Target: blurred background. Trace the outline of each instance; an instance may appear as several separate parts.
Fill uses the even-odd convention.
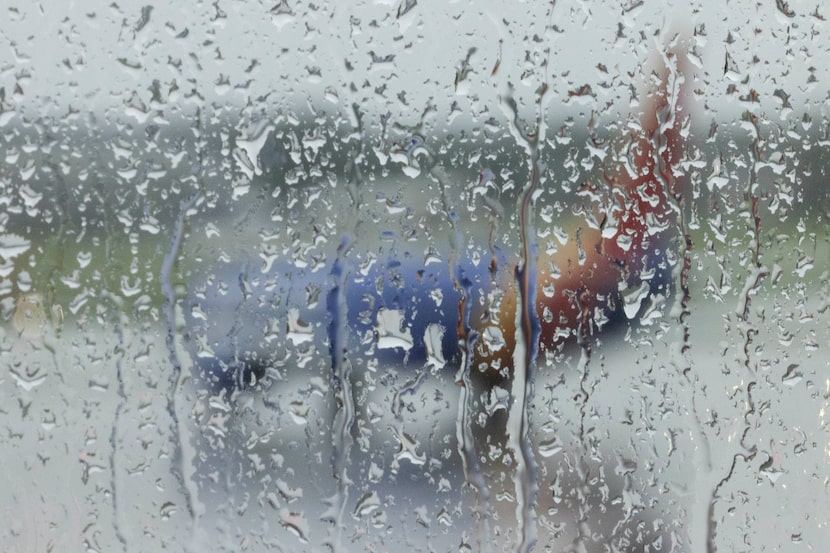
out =
[[[730,2],[728,13],[703,3],[606,2],[494,3],[384,1],[338,5],[220,1],[184,5],[6,2],[0,22],[0,447],[1,550],[6,551],[392,551],[816,551],[830,538],[827,488],[830,318],[828,284],[828,27],[822,6],[803,2]]]

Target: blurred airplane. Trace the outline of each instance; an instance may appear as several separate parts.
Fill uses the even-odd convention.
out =
[[[290,255],[271,256],[264,274],[258,274],[255,260],[227,264],[194,288],[187,326],[202,347],[195,354],[205,378],[218,388],[232,391],[263,378],[276,350],[314,340],[332,347],[337,333],[347,355],[373,357],[380,363],[429,364],[435,368],[458,364],[463,350],[468,350],[474,375],[492,384],[510,378],[516,331],[516,311],[520,301],[518,275],[525,260],[507,255],[484,236],[474,236],[489,259],[469,255],[463,247],[448,253],[435,241],[420,245],[428,254],[412,255],[413,248],[390,248],[384,257],[363,251],[346,232],[338,252],[329,252],[327,269],[301,267]],[[651,72],[654,88],[642,94],[637,125],[629,124],[630,136],[617,138],[625,146],[624,155],[613,157],[577,189],[575,200],[590,205],[582,215],[558,213],[550,224],[537,220],[538,254],[528,265],[536,270],[529,279],[534,291],[533,315],[539,352],[554,351],[568,340],[583,340],[604,327],[655,313],[674,290],[672,250],[676,250],[685,181],[678,168],[688,113],[685,57],[678,49],[649,62],[644,69]],[[388,151],[404,163],[429,167],[435,168],[440,162],[417,135]],[[265,170],[276,174],[292,165],[291,158],[271,134],[262,146],[258,161]],[[486,192],[496,178],[491,170],[481,169],[476,187]],[[342,315],[345,327],[334,320]]]

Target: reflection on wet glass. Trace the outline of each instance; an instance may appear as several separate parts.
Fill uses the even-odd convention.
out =
[[[3,424],[2,551],[76,550],[303,551],[650,551],[817,550],[827,539],[826,437],[828,316],[827,127],[822,9],[794,4],[737,5],[726,15],[696,5],[663,11],[635,2],[607,11],[560,3],[521,6],[404,3],[331,6],[295,3],[244,6],[221,2],[188,8],[91,3],[83,10],[17,5],[7,7],[6,62],[0,71],[0,388]]]

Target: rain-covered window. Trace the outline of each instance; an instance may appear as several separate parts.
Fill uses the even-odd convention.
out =
[[[37,2],[8,0],[0,11],[0,551],[66,551],[609,552],[823,551],[830,542],[830,298],[830,176],[829,9],[820,2],[467,2],[418,1],[330,2],[220,0],[147,4],[105,1]]]

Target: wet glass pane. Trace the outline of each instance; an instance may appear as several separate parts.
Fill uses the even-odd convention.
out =
[[[720,10],[706,3],[529,3],[392,1],[343,4],[229,1],[137,5],[93,0],[78,5],[7,2],[0,17],[0,488],[0,551],[517,551],[615,552],[820,551],[829,540],[827,411],[830,398],[830,231],[827,15],[821,3],[733,1]]]

